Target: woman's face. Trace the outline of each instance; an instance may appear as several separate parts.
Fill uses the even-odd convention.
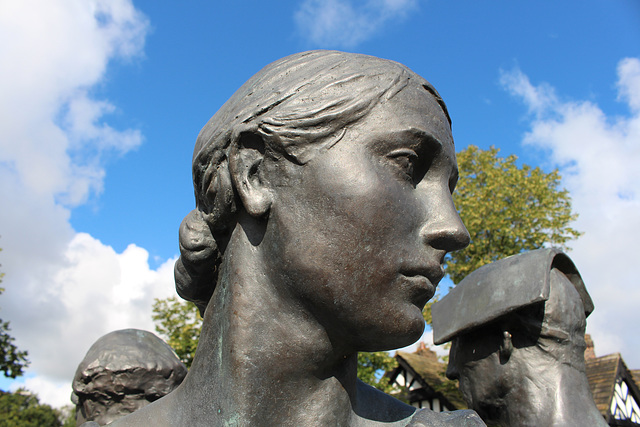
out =
[[[454,207],[451,195],[458,177],[453,141],[447,119],[432,95],[420,86],[409,86],[391,99],[376,106],[366,117],[350,127],[342,139],[330,149],[321,151],[304,166],[290,164],[286,179],[273,179],[273,201],[263,242],[269,279],[285,296],[303,307],[322,324],[333,341],[354,350],[369,351],[395,348],[410,344],[419,338],[424,328],[422,310],[444,274],[443,262],[446,252],[463,248],[468,244],[469,236]]]

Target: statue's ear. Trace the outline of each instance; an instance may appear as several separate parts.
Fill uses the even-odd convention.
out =
[[[260,217],[264,215],[269,211],[272,201],[272,195],[269,186],[264,182],[263,171],[261,166],[265,155],[265,145],[261,136],[251,132],[245,132],[239,135],[237,142],[233,146],[229,155],[229,166],[232,181],[239,197],[245,209],[251,216]]]
[[[501,362],[505,362],[509,360],[510,357],[513,352],[512,336],[510,332],[506,330],[503,331],[502,341],[500,347],[500,356]]]

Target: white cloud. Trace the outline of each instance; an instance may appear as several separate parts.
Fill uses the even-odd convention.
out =
[[[40,371],[57,380],[71,379],[76,367],[92,343],[109,331],[131,327],[149,330],[154,330],[150,316],[153,297],[168,297],[175,293],[173,285],[173,260],[168,260],[156,270],[149,269],[147,251],[132,244],[120,254],[85,233],[75,234],[64,255],[65,261],[48,280],[46,288],[34,285],[33,290],[39,294],[23,294],[20,308],[21,314],[14,314],[16,323],[30,324],[29,330],[21,332],[21,339],[37,342],[37,353],[32,347],[30,358]],[[75,361],[75,365],[67,363],[61,364],[62,360]]]
[[[43,401],[56,405],[69,402],[70,383],[77,365],[95,340],[111,330],[129,327],[153,329],[150,309],[153,298],[173,295],[172,260],[167,260],[156,270],[149,268],[147,251],[132,244],[120,254],[89,235],[75,232],[69,222],[70,210],[101,191],[105,174],[105,154],[125,154],[143,142],[139,129],[115,129],[105,120],[118,109],[106,99],[97,99],[91,94],[104,80],[108,64],[115,60],[128,61],[142,56],[148,21],[128,0],[21,0],[0,2],[0,110],[0,229],[0,263],[5,274],[2,285],[7,289],[0,301],[2,318],[11,321],[12,333],[19,348],[28,350],[31,364],[26,376],[19,382],[38,394]]]
[[[536,87],[531,84],[527,76],[522,73],[522,71],[517,68],[509,72],[501,70],[500,75],[500,84],[504,87],[513,95],[521,97],[529,109],[529,112],[539,115],[558,102],[554,89],[547,84],[541,84]]]
[[[51,381],[44,379],[41,377],[30,377],[16,382],[11,385],[10,390],[15,391],[19,388],[24,388],[33,392],[37,389],[37,395],[41,403],[46,403],[54,407],[59,408],[66,406],[72,405],[70,400],[71,390],[70,384],[66,381]]]
[[[318,45],[325,47],[334,47],[351,48],[370,38],[389,21],[401,21],[410,11],[415,9],[418,4],[418,0],[370,0],[357,2],[352,0],[305,0],[295,13],[294,18],[298,30],[305,38]]]
[[[618,64],[618,70],[619,80],[617,86],[619,90],[619,99],[627,102],[634,112],[638,112],[640,109],[640,61],[635,58],[625,58]]]
[[[0,129],[0,158],[5,166],[10,166],[28,191],[62,197],[70,206],[82,203],[92,191],[100,191],[104,174],[100,156],[104,150],[113,149],[122,153],[140,144],[142,135],[136,130],[117,131],[100,121],[104,115],[114,110],[107,100],[96,100],[89,97],[89,90],[103,79],[108,62],[116,57],[126,59],[141,54],[148,23],[145,17],[135,10],[129,0],[52,1],[22,0],[0,3],[0,39],[5,40],[0,45],[0,55],[3,59],[0,68],[0,115],[11,120],[3,120]]]
[[[24,287],[18,292],[14,292],[9,302],[14,309],[7,312],[20,348],[28,349],[31,362],[37,377],[28,377],[11,388],[24,386],[38,394],[41,400],[55,405],[68,404],[71,391],[70,384],[77,366],[89,348],[101,336],[116,329],[135,328],[154,331],[151,316],[151,306],[154,298],[165,298],[175,294],[173,282],[173,266],[175,259],[168,260],[155,270],[149,268],[147,251],[132,244],[119,254],[109,247],[85,233],[77,233],[63,253],[63,260],[47,269],[32,269],[13,275],[10,281],[19,283]]]
[[[629,114],[622,116],[609,116],[595,103],[588,101],[561,101],[549,85],[533,86],[520,70],[503,73],[501,82],[510,93],[522,99],[531,112],[531,128],[524,138],[523,143],[548,151],[551,166],[560,168],[564,184],[571,194],[574,210],[580,215],[574,226],[585,234],[571,245],[573,250],[570,254],[580,271],[596,306],[595,311],[588,320],[588,331],[593,335],[598,356],[620,351],[630,367],[640,367],[640,344],[636,326],[640,321],[637,305],[640,300],[640,289],[635,268],[640,238],[640,121],[640,59],[627,57],[618,64],[618,100],[629,106]]]

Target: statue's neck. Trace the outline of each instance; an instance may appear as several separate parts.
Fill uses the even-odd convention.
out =
[[[212,425],[223,425],[227,421],[233,425],[349,425],[356,391],[356,354],[342,354],[334,348],[324,328],[300,306],[282,298],[272,283],[266,283],[260,268],[263,264],[254,259],[257,255],[254,247],[233,244],[233,252],[225,254],[218,286],[206,312],[196,358],[181,390],[189,395],[186,400],[197,406],[201,418],[203,405],[207,406],[207,416]]]
[[[530,366],[529,372],[524,375],[519,387],[514,387],[506,399],[507,403],[502,425],[538,426],[543,425],[551,426],[582,425],[605,426],[604,420],[594,403],[585,373],[574,367],[560,364],[552,367],[542,363],[538,369]]]

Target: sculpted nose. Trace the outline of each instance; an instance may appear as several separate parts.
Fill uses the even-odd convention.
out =
[[[446,377],[449,379],[454,380],[458,380],[459,378],[459,372],[451,361],[449,361],[446,372]]]
[[[459,372],[456,366],[457,339],[455,337],[451,344],[449,355],[449,360],[447,368],[446,373],[445,372],[446,377],[452,380],[459,380]]]
[[[458,214],[453,203],[451,196],[447,194],[447,197],[443,197],[430,211],[429,217],[426,222],[421,231],[422,236],[427,244],[434,248],[450,252],[462,249],[468,246],[470,242],[470,236]]]

